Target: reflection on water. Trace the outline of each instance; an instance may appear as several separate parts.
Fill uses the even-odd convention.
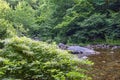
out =
[[[96,50],[102,53],[98,55],[96,55],[90,56],[89,59],[94,62],[93,70],[89,73],[94,75],[92,77],[93,79],[94,80],[120,80],[120,49],[117,49],[113,51],[111,50],[98,49],[100,50]]]

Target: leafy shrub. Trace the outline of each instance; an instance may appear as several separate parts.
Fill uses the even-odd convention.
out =
[[[4,19],[0,19],[0,39],[3,39],[12,37],[16,34],[16,30],[15,30],[10,22]]]
[[[105,17],[107,16],[103,15],[97,13],[90,16],[90,17],[86,19],[82,22],[79,22],[78,25],[80,25],[82,27],[82,31],[80,31],[76,32],[76,35],[80,37],[79,38],[81,41],[83,36],[85,39],[84,40],[92,41],[98,39],[104,39],[105,35],[104,34],[106,33],[104,33],[106,29],[107,22]]]
[[[111,39],[115,40],[120,39],[120,35],[119,37],[120,33],[120,17],[119,19],[120,15],[119,16],[120,12],[115,12],[117,13],[111,12],[110,11],[111,15],[110,13],[110,18],[109,18],[106,20],[108,24],[108,26],[105,33],[106,33],[106,35],[107,39]]]
[[[22,32],[24,36],[27,35],[28,37],[27,33],[30,35],[28,36],[35,35],[34,32],[35,31],[39,28],[38,27],[36,23],[35,25],[36,20],[35,22],[35,11],[28,2],[24,1],[19,1],[17,5],[16,5],[14,10],[12,10],[12,16],[11,20],[13,23],[16,29],[19,28],[23,28],[24,29],[23,33],[20,29],[19,32]]]
[[[3,80],[7,78],[8,80],[10,77],[10,80],[12,79],[29,80],[74,80],[79,80],[81,79],[88,80],[87,75],[84,74],[84,71],[86,71],[79,66],[81,65],[85,65],[87,61],[81,63],[81,61],[76,57],[70,54],[66,51],[61,50],[54,44],[48,44],[44,42],[34,41],[28,38],[24,37],[18,38],[20,37],[15,37],[13,38],[4,40],[4,47],[0,52],[0,79]],[[92,63],[87,63],[90,64]]]
[[[9,16],[10,18],[9,14],[11,9],[10,9],[9,5],[6,1],[2,0],[0,0],[0,18],[5,18],[6,20]]]

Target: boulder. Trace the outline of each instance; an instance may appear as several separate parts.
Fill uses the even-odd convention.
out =
[[[66,49],[70,51],[71,51],[72,54],[78,54],[79,56],[80,57],[87,56],[91,55],[96,54],[96,51],[86,48],[78,46],[70,46]]]
[[[68,46],[62,43],[59,43],[58,46],[60,49],[66,50],[68,47]]]
[[[98,54],[99,52],[94,51],[94,50],[83,47],[79,46],[68,46],[62,43],[60,43],[59,46],[59,48],[70,51],[72,54],[76,54],[80,57],[89,56],[89,55]]]

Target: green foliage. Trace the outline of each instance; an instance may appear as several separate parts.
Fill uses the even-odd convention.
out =
[[[48,44],[43,42],[35,41],[32,40],[28,38],[24,37],[19,38],[21,36],[27,36],[32,38],[36,38],[50,42],[54,41],[59,42],[63,42],[71,44],[73,43],[77,44],[82,44],[90,42],[95,42],[102,41],[108,43],[114,44],[118,44],[120,39],[120,10],[119,12],[120,5],[120,1],[118,0],[62,0],[0,0],[0,79],[3,80],[59,80],[88,80],[90,79],[84,72],[90,68],[88,67],[81,67],[85,64],[91,64],[91,62],[87,61],[80,61],[75,57],[67,52],[62,50],[59,50],[55,44]],[[15,36],[19,36],[19,37],[15,37]]]
[[[35,14],[35,10],[32,9],[32,8],[27,2],[23,1],[21,2],[19,2],[17,6],[16,6],[14,11],[13,12],[13,20],[14,24],[22,24],[27,31],[28,28],[31,32],[35,30],[34,29],[38,28],[37,27],[35,23],[35,16],[34,18]],[[33,29],[33,27],[34,27],[34,28]]]
[[[120,18],[119,20],[120,14],[119,16],[120,12],[114,13],[115,12],[110,12],[111,14],[110,15],[111,17],[107,19],[107,22],[109,27],[107,27],[106,34],[107,38],[115,40],[115,39],[119,39],[120,38],[119,34],[120,36]]]
[[[15,37],[13,38],[4,40],[4,47],[0,53],[0,78],[1,80],[6,78],[10,78],[14,80],[14,79],[27,80],[67,80],[65,79],[74,80],[72,79],[77,80],[81,79],[88,80],[87,76],[84,73],[85,70],[83,68],[83,71],[81,66],[80,68],[80,65],[84,65],[86,64],[91,65],[91,61],[90,63],[87,61],[83,63],[76,57],[70,54],[66,51],[61,50],[54,44],[48,44],[44,42],[34,41],[28,38],[24,37],[18,38],[20,37]]]
[[[78,26],[79,24],[82,28],[82,31],[80,31],[76,32],[76,37],[78,34],[78,37],[82,40],[83,37],[83,40],[90,41],[91,40],[102,39],[100,38],[104,39],[104,31],[107,29],[105,27],[107,23],[105,17],[105,15],[95,14],[94,14],[92,15],[87,19],[86,19],[83,21],[78,23]],[[79,34],[84,33],[81,35]]]
[[[15,30],[10,22],[6,20],[2,19],[0,19],[0,39],[3,39],[12,37],[16,35],[16,30]]]
[[[37,32],[34,32],[37,34],[35,35],[41,37],[42,40],[46,40],[51,38],[51,33],[52,35],[51,31],[53,26],[53,24],[55,20],[56,19],[51,18],[53,17],[54,10],[55,12],[56,7],[53,1],[52,0],[46,1],[47,0],[42,0],[37,4],[39,5],[36,12],[37,17],[36,18],[36,22],[39,26],[39,29],[35,31]]]
[[[63,21],[55,27],[55,31],[56,30],[58,34],[56,35],[58,35],[62,38],[61,39],[60,41],[65,42],[69,42],[69,41],[65,41],[67,40],[71,40],[70,41],[71,42],[77,42],[75,38],[71,37],[72,36],[76,33],[76,32],[81,30],[81,25],[80,27],[77,23],[82,21],[88,17],[89,17],[89,16],[92,12],[94,9],[92,5],[93,4],[88,3],[90,2],[82,1],[82,0],[78,2],[80,3],[76,3],[72,8],[67,9],[66,14],[63,18]],[[64,38],[66,39],[63,39]]]
[[[10,8],[8,3],[3,0],[0,0],[0,19],[3,18],[7,19],[8,18],[11,16],[9,14],[11,9]]]
[[[20,35],[18,36],[22,35],[23,31],[25,34],[25,31],[21,23],[14,22],[14,20],[13,16],[15,16],[15,14],[13,12],[12,8],[10,8],[8,3],[3,0],[0,0],[0,34],[1,38],[0,39],[9,38],[7,37],[12,37],[14,35]]]
[[[75,5],[71,8],[68,9],[66,14],[63,19],[65,20],[60,24],[59,24],[55,27],[58,28],[70,26],[73,24],[76,24],[74,22],[78,20],[81,21],[83,20],[90,14],[93,9],[92,5],[88,2],[84,1],[81,1]],[[89,7],[88,8],[88,6],[89,6]],[[81,7],[81,8],[80,9],[80,7]]]
[[[110,10],[108,10],[110,7],[110,4],[117,4],[116,1],[110,1],[108,5],[109,7],[105,6],[107,3],[107,2],[103,0],[95,1],[95,2],[87,0],[89,1],[83,1],[82,0],[78,2],[80,3],[75,4],[73,7],[66,10],[66,14],[63,18],[63,21],[56,26],[55,27],[55,34],[56,34],[54,39],[56,40],[54,41],[69,43],[86,43],[96,41],[102,41],[100,40],[106,41],[106,35],[108,39],[118,40],[120,39],[119,34],[120,36],[120,28],[119,23],[120,25],[119,18],[119,12],[114,12]]]
[[[0,0],[0,79],[3,80],[59,80],[80,80],[78,79],[85,80],[89,80],[90,78],[86,75],[83,73],[90,68],[88,67],[83,67],[82,68],[83,64],[91,64],[91,62],[87,61],[83,62],[79,61],[76,57],[74,57],[67,52],[62,50],[59,50],[55,44],[48,44],[43,42],[35,41],[25,37],[21,37],[21,38],[14,36],[27,36],[32,38],[36,38],[50,42],[54,41],[59,42],[63,42],[71,44],[73,43],[78,44],[76,43],[81,44],[83,45],[84,43],[93,42],[97,43],[98,41],[102,41],[110,44],[118,44],[120,39],[120,10],[119,12],[120,5],[120,1],[118,0],[62,0]]]
[[[18,36],[28,36],[32,38],[36,38],[36,37],[41,40],[50,42],[52,41],[70,43],[84,43],[94,41],[99,41],[101,40],[106,41],[106,39],[117,40],[119,40],[120,30],[119,26],[120,22],[119,15],[119,5],[120,1],[118,0],[92,0],[94,1],[88,0],[58,0],[31,0],[5,0],[7,1],[0,0],[0,19],[4,19],[9,21],[16,30]]]

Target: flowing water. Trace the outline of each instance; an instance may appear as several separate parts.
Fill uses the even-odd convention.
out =
[[[90,60],[94,62],[93,70],[89,72],[91,73],[89,74],[93,74],[92,75],[93,80],[120,80],[120,49],[113,50],[105,49],[98,49],[97,51],[101,52],[100,53],[99,55],[93,55],[89,57]]]

